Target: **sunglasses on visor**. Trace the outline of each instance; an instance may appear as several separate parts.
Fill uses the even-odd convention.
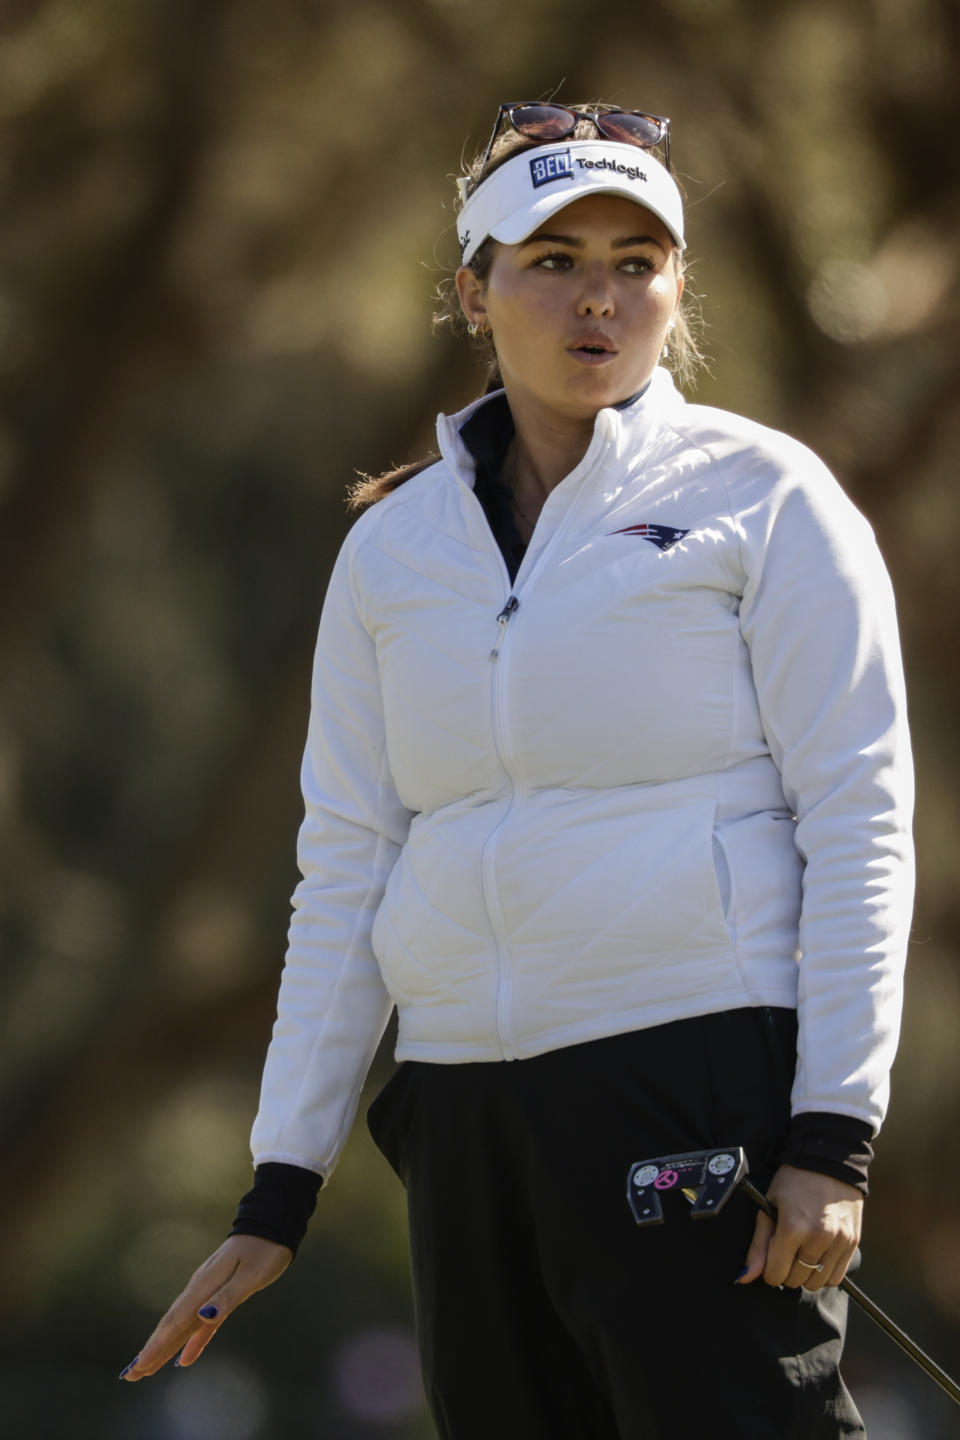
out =
[[[481,167],[481,175],[490,157],[505,118],[521,136],[544,142],[559,141],[572,134],[580,120],[586,119],[592,122],[599,136],[643,149],[652,149],[663,143],[665,167],[670,170],[670,120],[666,117],[609,107],[599,110],[536,102],[509,102],[501,105]]]

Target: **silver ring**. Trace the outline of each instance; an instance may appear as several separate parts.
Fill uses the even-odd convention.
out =
[[[798,1255],[796,1258],[797,1263],[816,1272],[822,1272],[824,1268],[823,1263],[813,1263],[804,1261]]]

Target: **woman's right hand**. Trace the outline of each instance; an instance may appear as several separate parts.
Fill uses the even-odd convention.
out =
[[[180,1350],[178,1365],[187,1366],[195,1362],[229,1314],[251,1295],[278,1279],[292,1261],[292,1251],[286,1246],[253,1235],[232,1235],[198,1268],[185,1289],[168,1310],[137,1357],[120,1375],[121,1380],[135,1381],[154,1374]]]

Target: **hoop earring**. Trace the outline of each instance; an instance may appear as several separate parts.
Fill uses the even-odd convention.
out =
[[[488,327],[477,321],[468,323],[467,330],[471,338],[476,339],[489,333]]]

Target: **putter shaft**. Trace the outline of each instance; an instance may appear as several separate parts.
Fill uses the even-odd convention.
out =
[[[853,1282],[845,1276],[840,1283],[840,1288],[846,1291],[852,1298],[956,1403],[960,1404],[960,1386],[943,1370]],[[740,1182],[740,1187],[757,1206],[770,1218],[775,1221],[777,1216],[776,1208],[768,1198],[751,1183],[745,1176]]]

